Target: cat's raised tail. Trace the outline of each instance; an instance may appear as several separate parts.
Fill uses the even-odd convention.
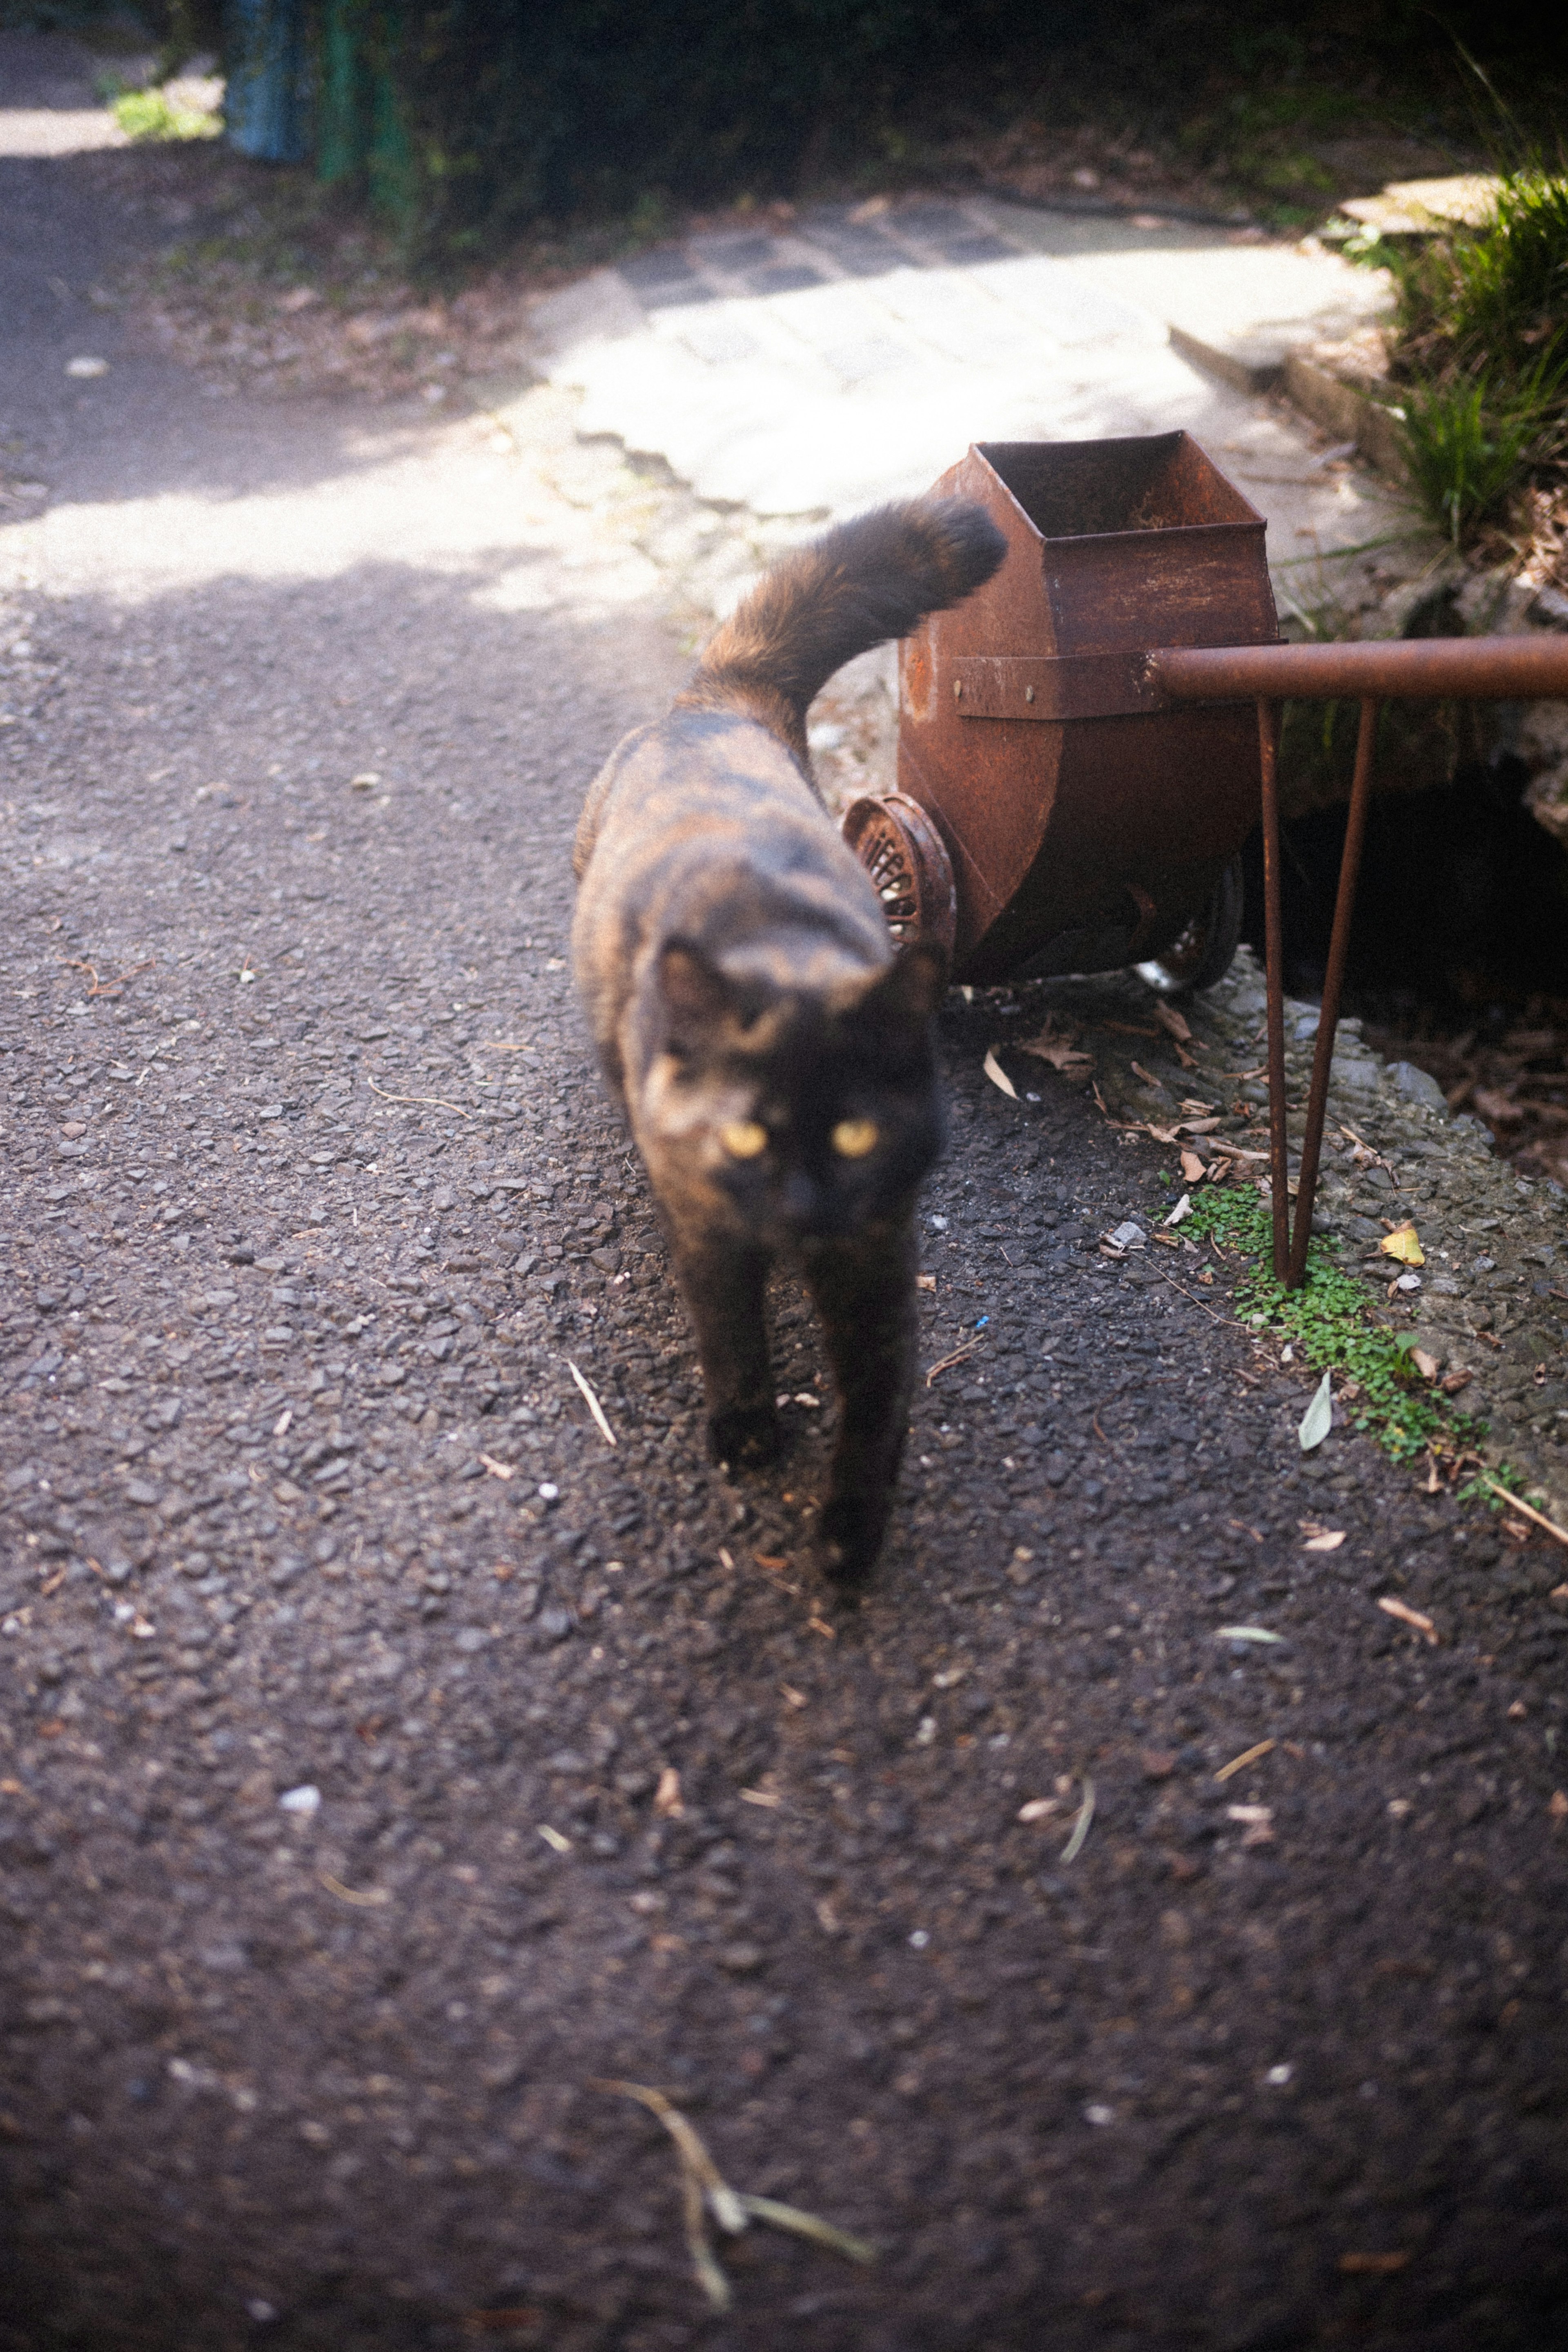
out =
[[[879,643],[909,635],[931,613],[954,605],[994,575],[1007,551],[1005,537],[981,507],[967,500],[926,499],[889,504],[852,520],[778,562],[715,635],[678,707],[755,706],[801,746],[806,709],[824,684],[846,662]]]

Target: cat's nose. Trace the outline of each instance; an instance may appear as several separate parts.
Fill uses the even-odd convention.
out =
[[[805,1231],[810,1231],[821,1217],[821,1188],[808,1173],[797,1171],[789,1174],[784,1182],[783,1204],[785,1215],[791,1223]]]

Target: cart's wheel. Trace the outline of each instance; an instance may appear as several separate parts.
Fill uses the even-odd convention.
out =
[[[1226,866],[1204,909],[1192,917],[1184,929],[1157,960],[1138,963],[1135,971],[1155,992],[1169,997],[1183,996],[1214,986],[1228,971],[1239,941],[1244,899],[1243,863],[1239,853]]]
[[[925,810],[910,797],[896,793],[854,801],[844,815],[841,831],[847,845],[866,869],[878,891],[891,936],[900,949],[918,940],[951,960],[956,937],[957,902],[952,866],[941,836]]]

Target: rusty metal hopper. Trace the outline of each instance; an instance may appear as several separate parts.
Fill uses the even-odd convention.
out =
[[[938,944],[959,980],[989,982],[1138,966],[1156,987],[1200,987],[1219,977],[1234,950],[1241,910],[1237,854],[1256,816],[1263,821],[1274,1271],[1292,1286],[1302,1279],[1382,698],[1568,697],[1568,641],[1529,637],[1280,645],[1264,553],[1265,523],[1184,431],[1156,436],[1071,443],[975,445],[936,488],[981,502],[1005,533],[1009,552],[992,581],[954,611],[935,615],[901,646],[899,792],[852,804],[844,833],[877,882],[895,939]],[[1289,1213],[1279,881],[1278,747],[1280,698],[1360,698],[1362,716],[1292,1224]]]
[[[1206,904],[1258,815],[1259,774],[1257,725],[1247,709],[1213,704],[1173,710],[1146,684],[1147,649],[1273,643],[1279,638],[1260,518],[1184,431],[1130,440],[975,446],[936,488],[982,503],[1006,535],[1010,551],[994,579],[955,611],[936,614],[901,647],[899,786],[941,835],[953,871],[953,975],[976,982],[1115,968],[1159,955]]]

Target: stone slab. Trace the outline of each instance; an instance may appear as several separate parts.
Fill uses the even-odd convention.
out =
[[[1395,520],[1375,482],[1317,472],[1310,436],[1258,400],[1297,348],[1366,327],[1388,307],[1387,279],[1329,256],[1237,242],[1234,233],[1053,215],[989,200],[946,198],[905,205],[812,209],[787,228],[710,234],[593,276],[539,302],[531,317],[534,361],[552,382],[581,395],[578,429],[660,457],[705,501],[805,523],[924,489],[976,439],[1075,439],[1188,428],[1270,518],[1273,559],[1285,567],[1386,535]]]

